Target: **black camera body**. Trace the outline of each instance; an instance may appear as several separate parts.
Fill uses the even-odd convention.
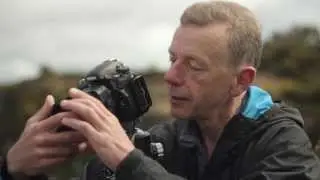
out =
[[[137,120],[141,116],[148,111],[152,104],[151,98],[143,76],[131,72],[130,69],[121,62],[116,59],[108,59],[94,68],[85,75],[78,83],[78,88],[101,101],[107,109],[113,113],[119,120],[121,124],[129,124]],[[63,111],[60,107],[59,104],[55,104],[53,110],[52,114],[54,114]],[[70,130],[70,129],[65,127],[61,127],[57,131]]]

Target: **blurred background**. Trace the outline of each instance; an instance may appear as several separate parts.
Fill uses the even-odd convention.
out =
[[[167,50],[183,9],[196,0],[160,0],[140,0],[136,1],[122,0],[113,1],[107,0],[96,0],[92,1],[84,0],[0,0],[0,149],[3,153],[16,141],[24,127],[25,122],[42,104],[46,95],[51,92],[57,99],[65,98],[68,89],[75,86],[82,75],[107,58],[117,58],[126,64],[136,72],[144,74],[154,103],[151,109],[143,117],[140,127],[146,129],[156,122],[169,119],[166,87],[163,80],[163,74],[169,67],[168,55]],[[263,59],[256,83],[270,92],[275,99],[280,99],[299,108],[305,119],[305,128],[313,144],[315,151],[320,155],[318,144],[320,133],[320,102],[320,31],[320,10],[320,1],[316,0],[301,1],[297,0],[238,0],[238,2],[250,8],[257,16],[262,25],[264,46]],[[72,162],[68,162],[63,166],[59,167],[51,174],[61,180],[67,179],[80,173],[83,164],[89,157],[78,157]]]

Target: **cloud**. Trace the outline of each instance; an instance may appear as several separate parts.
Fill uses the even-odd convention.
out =
[[[12,59],[14,60],[3,62],[2,62],[0,67],[1,77],[1,83],[11,83],[21,79],[30,79],[34,78],[38,76],[40,72],[39,73],[39,68],[37,64],[33,64],[33,63],[24,59]]]
[[[0,4],[0,69],[6,72],[0,74],[0,82],[23,79],[36,76],[40,64],[45,64],[60,72],[72,71],[85,72],[108,57],[118,58],[134,69],[156,67],[164,71],[168,66],[167,50],[180,15],[185,8],[196,0],[179,0],[175,1],[167,0],[144,0],[134,1],[120,0],[116,1],[104,0],[89,1],[85,0],[28,0],[24,1],[14,0],[2,0]],[[317,9],[320,5],[320,1],[314,0],[305,1],[291,0],[238,0],[238,2],[252,9],[262,23],[264,36],[275,30],[281,30],[287,28],[296,23],[305,23],[320,24],[319,13]],[[18,72],[13,68],[17,66],[21,67]]]

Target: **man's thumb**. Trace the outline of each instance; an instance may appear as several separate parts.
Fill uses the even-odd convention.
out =
[[[40,109],[31,117],[30,121],[33,122],[40,121],[44,119],[49,116],[52,110],[52,106],[53,106],[55,102],[54,101],[54,97],[52,95],[48,95],[46,98],[44,103]]]
[[[93,152],[94,151],[90,145],[89,146],[88,142],[83,142],[79,144],[78,145],[78,149],[79,153],[84,154],[89,154]]]

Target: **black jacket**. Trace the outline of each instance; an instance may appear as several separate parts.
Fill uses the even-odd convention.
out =
[[[225,128],[218,142],[210,160],[206,160],[198,133],[195,123],[187,121],[178,120],[157,125],[149,130],[153,141],[163,143],[165,152],[163,159],[158,160],[154,160],[145,155],[138,147],[120,164],[115,174],[117,180],[163,180],[180,180],[184,179],[195,180],[217,180],[242,179],[240,180],[265,179],[320,179],[320,166],[318,158],[313,151],[308,137],[303,128],[303,121],[298,111],[282,104],[274,103],[272,107],[255,121],[250,120],[240,114],[234,117]],[[101,171],[103,164],[97,160],[92,160],[85,169],[83,179],[94,180],[98,179],[102,176],[97,176]]]

